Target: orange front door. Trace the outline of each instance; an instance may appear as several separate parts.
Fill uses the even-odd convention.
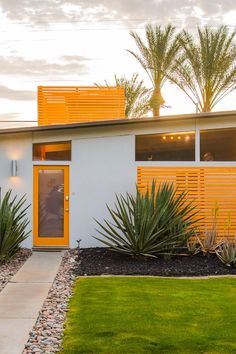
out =
[[[69,246],[69,166],[34,166],[34,201],[33,199],[34,207],[34,225],[33,229],[34,237],[34,246]]]

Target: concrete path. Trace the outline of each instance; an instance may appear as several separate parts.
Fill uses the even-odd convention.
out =
[[[35,252],[26,262],[1,292],[0,295],[0,354],[21,354],[28,339],[29,333],[37,319],[40,310],[56,275],[64,252]]]

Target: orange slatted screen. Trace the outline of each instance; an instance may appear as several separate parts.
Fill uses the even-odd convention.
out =
[[[125,118],[125,108],[124,89],[120,87],[56,87],[50,86],[44,87],[40,86],[38,89],[38,125],[63,124],[68,124],[78,122],[86,122],[119,119]]]
[[[216,206],[219,208],[217,219],[217,226],[219,237],[227,237],[234,238],[236,234],[236,167],[165,167],[144,166],[138,167],[137,178],[138,188],[144,191],[147,187],[151,185],[153,179],[155,179],[157,184],[164,181],[171,182],[181,190],[188,190],[189,198],[192,198],[200,209],[199,216],[204,219],[199,223],[199,229],[203,232],[211,228],[213,217],[213,211]]]

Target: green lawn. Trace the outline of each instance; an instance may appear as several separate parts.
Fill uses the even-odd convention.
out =
[[[137,354],[146,353],[200,353],[211,354],[236,353],[236,279],[232,278],[204,279],[194,280],[158,278],[154,277],[96,277],[94,278],[81,278],[76,282],[74,295],[70,302],[66,330],[61,353],[65,354],[70,353],[105,353],[109,354],[118,353],[126,354],[133,353]]]

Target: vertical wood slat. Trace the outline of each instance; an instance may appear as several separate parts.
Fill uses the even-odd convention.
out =
[[[217,219],[217,227],[219,238],[226,237],[234,239],[236,232],[236,167],[167,167],[145,166],[140,166],[137,170],[137,183],[140,190],[145,191],[147,187],[151,185],[152,181],[156,180],[157,185],[163,182],[173,182],[175,187],[178,187],[179,191],[188,190],[188,197],[192,199],[199,208],[199,216],[202,220],[198,225],[199,228],[203,233],[211,228],[213,219],[214,210],[217,206],[219,209]]]
[[[38,86],[38,125],[62,124],[66,124],[78,122],[83,122],[120,119],[125,118],[125,106],[124,87],[95,87],[59,86]]]

